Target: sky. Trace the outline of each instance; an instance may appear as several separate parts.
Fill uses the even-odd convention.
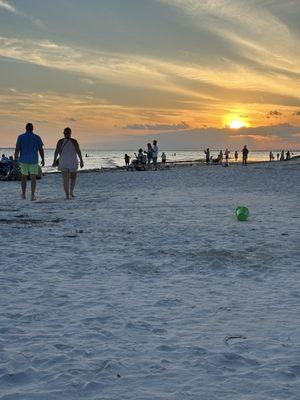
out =
[[[105,149],[135,147],[155,137],[164,141],[169,148],[196,149],[195,148],[250,145],[254,149],[300,148],[300,0],[50,0],[0,0],[0,147],[14,147],[17,135],[23,131],[27,121],[33,122],[36,133],[41,135],[46,147],[54,147],[65,126],[70,126],[83,147]]]

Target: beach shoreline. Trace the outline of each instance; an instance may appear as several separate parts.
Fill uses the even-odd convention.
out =
[[[181,167],[199,166],[212,167],[226,167],[225,162],[217,164],[211,163],[207,164],[204,160],[181,160],[176,161],[163,163],[157,163],[157,170],[167,170],[172,168]],[[88,169],[78,169],[78,173],[82,174],[83,173],[100,172],[98,173],[109,172],[116,172],[120,171],[131,172],[135,172],[134,169],[129,168],[129,169],[125,166],[117,166],[113,167],[92,168]],[[280,161],[251,161],[251,160],[247,162],[247,165],[268,164],[284,163],[291,162],[297,162],[300,158],[300,156],[294,156],[290,160]],[[229,160],[228,167],[240,166],[243,165],[242,161],[237,161]],[[137,172],[141,172],[156,171],[152,164],[146,165],[146,170],[135,171]],[[60,173],[59,171],[48,171],[50,172],[43,171],[43,175],[53,174]]]

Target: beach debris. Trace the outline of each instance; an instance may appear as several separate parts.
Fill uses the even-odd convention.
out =
[[[53,223],[59,223],[64,221],[64,219],[60,218],[56,218],[51,221]]]
[[[77,231],[72,231],[65,233],[63,236],[63,237],[68,238],[76,238],[78,235]]]
[[[12,225],[10,224],[28,225],[36,225],[43,224],[43,220],[34,219],[28,218],[12,219],[2,218],[4,219],[0,219],[0,224],[5,224]]]
[[[242,339],[242,340],[246,340],[247,338],[246,336],[242,335],[236,335],[234,336],[226,336],[224,339],[225,344],[228,346],[229,346],[231,340]]]
[[[245,206],[238,206],[235,211],[236,216],[239,221],[247,221],[248,218],[250,213],[248,208]]]
[[[76,230],[67,232],[63,235],[63,237],[70,238],[74,238],[78,237],[78,235],[84,232],[81,228],[80,230]]]

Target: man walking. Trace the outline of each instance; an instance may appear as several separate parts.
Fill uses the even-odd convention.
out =
[[[22,198],[26,200],[26,186],[28,175],[30,175],[31,185],[31,201],[35,201],[36,177],[39,171],[39,167],[38,160],[39,162],[38,154],[39,152],[41,159],[41,166],[45,166],[44,157],[43,143],[40,137],[33,133],[33,126],[31,123],[27,123],[26,128],[26,132],[20,135],[17,140],[14,157],[16,161],[20,162],[21,178]]]

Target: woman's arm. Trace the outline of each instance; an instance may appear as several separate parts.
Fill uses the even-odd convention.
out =
[[[80,167],[83,168],[84,164],[82,157],[81,151],[79,145],[80,144],[76,141],[78,140],[72,139],[73,143],[75,147],[75,149],[80,161]]]
[[[55,167],[56,167],[56,164],[57,158],[59,154],[59,152],[61,148],[61,144],[63,139],[60,139],[57,143],[56,148],[54,154],[54,158],[52,166]]]

